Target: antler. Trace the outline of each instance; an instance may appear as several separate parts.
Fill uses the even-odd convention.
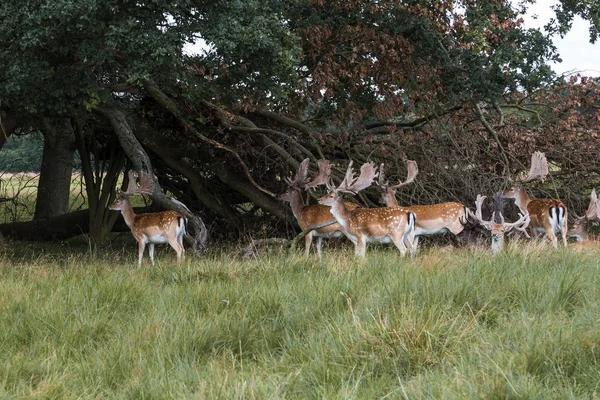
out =
[[[359,177],[355,179],[352,167],[353,161],[350,161],[346,173],[345,177],[341,184],[337,188],[336,190],[353,193],[355,194],[364,189],[370,186],[377,175],[377,168],[373,162],[366,163],[361,166],[361,171]]]
[[[305,185],[305,189],[309,189],[326,184],[329,177],[331,173],[331,168],[330,161],[321,159],[317,161],[318,166],[319,170],[317,174],[312,181],[307,182]]]
[[[526,230],[530,222],[530,217],[527,211],[524,215],[520,213],[519,214],[520,219],[512,223],[504,223],[504,228],[505,232],[510,232],[508,231],[516,230],[520,231],[525,234],[526,238],[530,238],[530,237]]]
[[[405,181],[403,182],[400,181],[399,183],[388,188],[391,189],[398,189],[407,185],[413,182],[418,173],[418,167],[416,162],[412,160],[408,160],[406,161],[407,169],[407,177]],[[381,174],[381,169],[380,172]]]
[[[600,202],[599,202],[596,194],[595,189],[593,189],[590,197],[590,203],[584,217],[586,219],[589,221],[600,222]]]
[[[299,187],[304,185],[307,181],[309,158],[306,158],[300,163],[298,167],[295,175],[293,179],[288,178],[284,178],[285,182],[291,187]]]
[[[547,160],[545,156],[542,152],[537,151],[532,154],[530,170],[528,176],[520,181],[524,183],[530,182],[536,180],[543,180],[548,174],[548,169]]]
[[[389,181],[386,181],[385,178],[383,167],[384,167],[384,163],[381,163],[379,169],[378,181],[377,186],[379,186],[381,189],[386,190],[387,189],[389,185]]]
[[[120,196],[125,196],[145,194],[151,194],[152,192],[153,183],[151,178],[149,174],[143,171],[139,173],[139,180],[140,184],[138,188],[137,184],[137,180],[134,172],[130,170],[128,173],[128,186],[126,192],[119,191]]]
[[[493,216],[492,215],[492,220],[487,221],[483,220],[481,207],[482,208],[483,203],[487,196],[482,196],[479,194],[477,195],[476,204],[476,210],[475,217],[480,224],[485,228],[489,230],[491,230],[493,225],[492,221],[493,221]]]

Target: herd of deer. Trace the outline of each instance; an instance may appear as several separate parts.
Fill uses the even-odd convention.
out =
[[[391,186],[385,178],[382,164],[378,168],[372,163],[363,164],[356,178],[350,161],[343,181],[336,187],[332,184],[330,161],[318,160],[318,172],[312,180],[308,176],[309,159],[305,159],[299,166],[293,179],[285,179],[289,189],[280,195],[279,199],[290,203],[292,211],[301,229],[314,228],[305,236],[305,254],[309,254],[314,237],[318,254],[321,257],[322,239],[346,236],[355,246],[355,255],[364,257],[367,242],[394,243],[402,255],[415,253],[420,235],[431,235],[449,232],[454,235],[461,234],[468,220],[478,224],[491,232],[491,247],[493,252],[501,251],[506,233],[519,231],[529,238],[526,228],[529,227],[534,237],[544,233],[554,247],[558,247],[557,234],[561,235],[563,243],[567,247],[567,236],[575,237],[577,241],[571,245],[576,249],[596,246],[596,242],[589,239],[587,231],[590,224],[600,223],[600,203],[594,190],[591,195],[590,203],[584,216],[576,217],[571,230],[567,226],[567,209],[559,199],[531,199],[523,187],[524,183],[544,179],[548,173],[547,160],[542,152],[534,152],[529,174],[508,189],[495,193],[493,210],[490,220],[484,220],[482,210],[486,197],[478,195],[475,203],[476,209],[474,213],[462,203],[451,202],[429,205],[399,206],[396,199],[396,190],[413,182],[418,172],[417,164],[413,161],[407,161],[407,180]],[[141,266],[145,245],[150,244],[150,261],[154,264],[154,243],[168,243],[176,250],[179,263],[184,255],[183,239],[187,221],[184,215],[175,211],[168,211],[136,215],[128,201],[128,196],[151,192],[152,184],[147,175],[140,174],[140,187],[136,184],[134,175],[130,173],[128,190],[124,192],[119,191],[117,200],[108,208],[121,211],[138,244],[138,265]],[[356,194],[373,183],[376,177],[382,200],[386,206],[378,208],[364,208],[355,203],[344,201],[343,193]],[[504,221],[503,198],[513,198],[520,211],[518,220],[511,223]],[[304,198],[303,191],[307,191],[326,184],[329,193],[318,199],[318,204],[309,204]]]
[[[557,234],[561,235],[563,243],[567,247],[567,236],[575,237],[577,241],[571,245],[578,249],[597,245],[594,241],[590,241],[587,232],[589,224],[600,223],[600,205],[594,190],[585,216],[576,218],[572,228],[568,231],[567,222],[568,213],[565,205],[558,199],[531,199],[522,184],[543,179],[548,175],[547,160],[542,152],[533,153],[529,174],[508,189],[496,193],[494,197],[494,210],[489,221],[483,218],[482,207],[486,197],[478,195],[475,203],[476,209],[474,213],[462,203],[452,202],[429,205],[399,206],[396,199],[396,190],[413,182],[418,172],[417,164],[413,161],[407,161],[407,179],[392,186],[385,178],[382,163],[378,170],[372,162],[362,165],[359,177],[355,177],[350,161],[344,180],[336,187],[332,185],[330,177],[331,173],[330,163],[321,159],[318,164],[319,170],[313,180],[308,178],[308,158],[301,163],[294,178],[286,180],[289,189],[278,197],[282,200],[288,201],[301,229],[325,226],[311,231],[305,238],[305,254],[309,253],[313,238],[317,238],[317,252],[321,255],[321,242],[323,238],[346,236],[355,246],[355,255],[364,258],[366,242],[393,242],[402,254],[415,253],[420,235],[431,235],[449,232],[456,236],[463,231],[467,221],[473,221],[491,232],[492,241],[491,247],[495,253],[503,248],[505,234],[518,231],[529,237],[526,228],[530,228],[534,237],[544,233],[554,247],[558,247]],[[381,208],[363,208],[354,203],[343,201],[342,193],[356,194],[371,185],[376,179],[381,193],[381,200],[386,206]],[[318,200],[319,205],[309,205],[304,201],[302,192],[324,184],[330,192]],[[504,198],[513,198],[520,211],[518,220],[509,224],[504,217]]]

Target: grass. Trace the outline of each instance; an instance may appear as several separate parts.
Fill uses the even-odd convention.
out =
[[[401,259],[392,248],[370,248],[364,264],[356,260],[349,248],[326,251],[322,260],[274,251],[258,259],[249,260],[232,257],[233,251],[188,258],[178,267],[172,250],[164,247],[157,255],[157,267],[135,268],[135,247],[130,243],[92,258],[76,242],[62,248],[12,242],[0,250],[0,357],[0,396],[14,398],[301,398],[408,398],[412,399],[515,398],[596,398],[600,382],[600,262],[597,254],[582,254],[531,247],[511,249],[495,257],[484,251],[424,249],[416,258]]]

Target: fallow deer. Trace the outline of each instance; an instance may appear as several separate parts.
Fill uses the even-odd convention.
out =
[[[305,203],[302,194],[302,189],[310,189],[324,184],[331,171],[329,161],[323,160],[318,160],[319,172],[312,181],[307,177],[309,160],[307,157],[299,166],[293,179],[285,179],[288,186],[288,190],[278,196],[278,199],[289,202],[293,213],[298,223],[299,227],[303,230],[309,227],[319,225],[332,220],[333,224],[309,232],[305,237],[305,255],[309,254],[313,238],[316,238],[316,245],[318,256],[321,257],[321,248],[323,238],[336,238],[344,236],[343,229],[335,220],[331,214],[329,207],[317,204],[309,205]],[[358,208],[358,204],[347,202],[346,206],[350,209]]]
[[[460,203],[454,201],[430,205],[402,206],[406,209],[416,214],[415,237],[414,246],[418,246],[419,235],[431,235],[449,232],[456,235],[462,232],[468,216],[470,215],[467,207]],[[399,207],[396,197],[396,191],[400,188],[405,186],[413,182],[418,172],[417,162],[411,160],[407,160],[407,179],[403,182],[390,186],[389,182],[385,179],[383,168],[384,164],[381,164],[379,170],[378,186],[382,191],[382,201],[389,207]]]
[[[570,247],[577,251],[581,251],[585,249],[600,248],[598,240],[590,240],[588,233],[588,228],[590,224],[597,225],[600,221],[600,204],[594,188],[591,194],[590,202],[587,210],[583,217],[576,217],[573,227],[568,231],[567,236],[574,237],[577,241],[571,244]]]
[[[169,243],[176,252],[178,264],[182,261],[185,252],[183,244],[183,236],[185,235],[187,220],[183,214],[172,210],[159,212],[139,214],[135,214],[129,200],[129,196],[133,195],[150,194],[152,191],[152,181],[149,175],[142,172],[139,177],[140,183],[138,188],[135,176],[130,170],[128,187],[125,192],[119,190],[117,198],[114,203],[108,207],[112,210],[120,210],[126,223],[130,229],[138,244],[138,267],[141,267],[143,255],[146,244],[149,244],[149,253],[152,265],[154,265],[154,244]]]
[[[371,185],[376,175],[376,166],[372,163],[367,163],[362,166],[359,177],[355,179],[352,167],[352,162],[350,162],[344,179],[337,188],[327,182],[330,193],[320,198],[318,203],[331,207],[331,212],[339,224],[345,228],[355,244],[355,254],[361,258],[365,258],[366,242],[394,243],[402,255],[406,255],[407,247],[412,252],[414,248],[413,244],[414,236],[415,214],[401,207],[369,208],[359,208],[352,210],[347,207],[342,198],[342,193],[350,193],[355,194]]]
[[[514,199],[517,206],[520,210],[522,214],[529,213],[531,220],[530,227],[534,238],[539,234],[544,232],[556,249],[558,246],[558,240],[555,234],[560,233],[562,237],[564,246],[567,247],[567,225],[568,221],[567,209],[561,200],[553,199],[531,199],[522,184],[538,180],[542,180],[547,176],[548,172],[547,160],[544,154],[540,152],[535,152],[532,156],[529,174],[511,187],[503,192],[503,197]]]
[[[482,205],[487,196],[478,195],[476,201],[476,210],[475,217],[479,224],[491,232],[492,241],[491,244],[492,253],[498,253],[504,246],[504,235],[513,231],[519,231],[524,233],[529,238],[526,229],[530,222],[530,218],[527,212],[524,214],[519,214],[519,218],[516,222],[510,223],[505,222],[503,211],[503,192],[497,192],[494,197],[494,210],[492,214],[492,219],[488,221],[484,220],[482,216]]]

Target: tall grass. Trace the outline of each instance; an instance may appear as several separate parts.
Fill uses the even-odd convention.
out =
[[[326,252],[322,260],[274,252],[259,259],[243,260],[227,254],[210,254],[200,259],[189,256],[184,264],[177,267],[173,252],[165,248],[157,254],[158,266],[135,268],[135,251],[109,251],[92,260],[77,246],[60,250],[14,243],[0,252],[0,396],[22,398],[368,398],[488,398],[594,398],[600,382],[600,283],[598,254],[579,255],[563,250],[514,247],[495,257],[484,251],[424,249],[416,258],[400,258],[392,248],[371,248],[364,263],[357,261],[349,248]]]

